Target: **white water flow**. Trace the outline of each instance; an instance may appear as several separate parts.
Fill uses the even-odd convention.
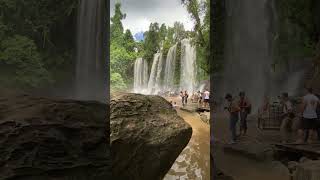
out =
[[[148,66],[147,62],[143,59],[141,58],[137,58],[134,65],[134,93],[143,93],[143,91],[147,88],[148,84]]]
[[[162,70],[163,64],[163,60],[162,53],[160,53],[158,63],[156,74],[155,84],[154,88],[156,90],[151,93],[157,94],[160,91],[162,90],[161,81]]]
[[[164,85],[163,85],[165,89],[171,91],[175,89],[174,86],[174,76],[176,60],[176,53],[177,45],[174,45],[169,49],[166,60],[164,75]]]
[[[226,0],[227,13],[226,52],[226,62],[224,72],[223,88],[222,92],[227,93],[231,93],[235,96],[238,96],[239,91],[245,91],[256,109],[262,103],[264,95],[267,93],[268,84],[270,77],[270,69],[272,60],[269,48],[269,36],[268,31],[269,23],[268,14],[266,10],[266,4],[267,0],[244,0],[240,1]]]
[[[190,39],[183,39],[181,42],[181,67],[180,72],[181,70],[180,85],[180,90],[186,91],[184,90],[186,90],[190,93],[197,90],[196,89],[197,85],[196,80],[196,52],[195,48],[191,45]]]
[[[77,56],[76,67],[75,90],[75,98],[80,99],[84,99],[88,100],[97,99],[95,100],[105,99],[104,88],[105,81],[104,76],[105,68],[104,64],[105,58],[103,55],[104,44],[104,40],[103,36],[104,32],[104,9],[105,5],[103,0],[80,0],[79,7],[77,35]]]
[[[135,63],[134,80],[134,93],[151,94],[158,94],[162,92],[174,91],[181,90],[185,91],[186,89],[190,94],[198,88],[198,84],[196,81],[197,68],[196,65],[196,52],[195,48],[191,44],[190,39],[185,39],[181,41],[181,58],[179,59],[176,58],[177,54],[177,44],[171,47],[168,51],[165,61],[162,53],[158,53],[154,54],[148,84],[141,82],[146,79],[145,77],[147,73],[148,69],[144,69],[147,63],[140,58],[137,59]],[[180,68],[180,81],[178,85],[174,83],[176,68],[176,61],[180,61]]]
[[[149,79],[148,84],[147,90],[147,94],[151,94],[154,93],[156,86],[157,73],[159,61],[160,61],[161,54],[160,53],[156,53],[154,56],[152,65]]]

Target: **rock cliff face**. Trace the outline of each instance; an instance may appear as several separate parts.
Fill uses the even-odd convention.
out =
[[[191,127],[185,123],[183,119],[178,116],[176,112],[166,100],[158,96],[147,96],[135,94],[122,94],[111,97],[111,107],[110,125],[111,133],[110,135],[113,179],[149,180],[152,179],[157,180],[162,179],[171,167],[175,160],[190,140],[192,133]]]
[[[84,180],[94,180],[107,179],[111,177],[110,162],[110,149],[108,144],[109,138],[108,122],[106,121],[107,109],[107,105],[96,102],[84,102],[69,100],[56,100],[52,99],[31,97],[27,95],[2,95],[0,97],[0,169],[1,179],[20,180],[57,180],[71,179]]]

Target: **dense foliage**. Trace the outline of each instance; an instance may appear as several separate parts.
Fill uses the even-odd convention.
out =
[[[76,13],[77,1],[71,0],[64,1],[50,0],[30,0],[26,1],[12,0],[0,0],[0,62],[1,66],[0,75],[0,82],[1,86],[9,86],[19,88],[37,88],[48,84],[53,85],[62,81],[68,78],[72,78],[73,70],[75,41]]]
[[[121,21],[127,16],[121,12],[121,4],[116,2],[114,15],[111,19],[110,34],[111,38],[110,51],[110,68],[111,78],[110,82],[111,90],[115,90],[126,89],[128,84],[132,83],[133,77],[132,78],[134,61],[137,56],[137,54],[134,49],[139,47],[135,42],[133,38],[132,33],[128,30],[124,31],[124,29]]]
[[[288,61],[291,59],[303,59],[303,57],[311,57],[316,55],[317,51],[316,46],[319,41],[320,29],[320,21],[319,17],[320,8],[320,4],[318,0],[307,0],[303,1],[299,0],[279,0],[275,2],[276,8],[278,15],[277,29],[276,30],[275,39],[276,63],[284,62],[289,63]]]
[[[197,63],[203,71],[205,73],[198,73],[203,76],[199,79],[205,78],[209,75],[210,69],[209,65],[210,61],[210,6],[210,0],[199,1],[197,0],[182,0],[182,3],[186,6],[187,10],[191,16],[195,23],[194,30],[192,34],[193,39],[196,46],[197,56]],[[203,17],[203,20],[201,20],[201,17]]]

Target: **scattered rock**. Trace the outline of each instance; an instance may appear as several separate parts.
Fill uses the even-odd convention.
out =
[[[211,123],[210,122],[210,112],[202,112],[204,113],[199,113],[200,115],[200,119],[207,124]]]
[[[320,179],[320,160],[316,160],[318,161],[306,161],[298,165],[297,168],[296,172],[293,179],[296,180],[316,180]]]
[[[112,96],[111,102],[111,119],[110,124],[111,132],[110,136],[112,157],[113,164],[112,169],[114,179],[129,179],[133,180],[154,179],[162,179],[170,169],[176,159],[184,148],[188,143],[192,134],[192,129],[182,118],[178,116],[176,112],[172,107],[170,103],[160,96],[147,96],[136,94],[120,94]]]
[[[284,177],[290,177],[291,175],[288,168],[283,164],[279,161],[272,161],[273,169],[274,169],[273,171],[278,173],[276,174],[282,175]]]
[[[294,161],[289,161],[288,164],[288,168],[290,171],[291,172],[295,171],[297,167],[299,164],[298,162]]]
[[[107,105],[97,102],[86,102],[70,100],[64,100],[32,97],[28,95],[18,94],[5,95],[1,93],[0,96],[0,172],[2,180],[58,180],[76,179],[79,180],[93,180],[110,179],[111,175],[110,149],[108,144],[109,140],[109,132],[107,118]]]

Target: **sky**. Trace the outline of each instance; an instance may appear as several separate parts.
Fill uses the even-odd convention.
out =
[[[133,35],[139,32],[143,31],[143,32],[148,30],[150,23],[157,22],[159,23],[159,27],[163,22],[168,26],[173,26],[174,22],[177,21],[184,23],[185,30],[193,30],[194,23],[191,18],[187,11],[185,6],[181,4],[181,0],[111,0],[110,3],[110,18],[114,13],[114,7],[116,2],[120,1],[121,7],[122,12],[126,14],[126,18],[122,22],[125,29],[130,29]]]

